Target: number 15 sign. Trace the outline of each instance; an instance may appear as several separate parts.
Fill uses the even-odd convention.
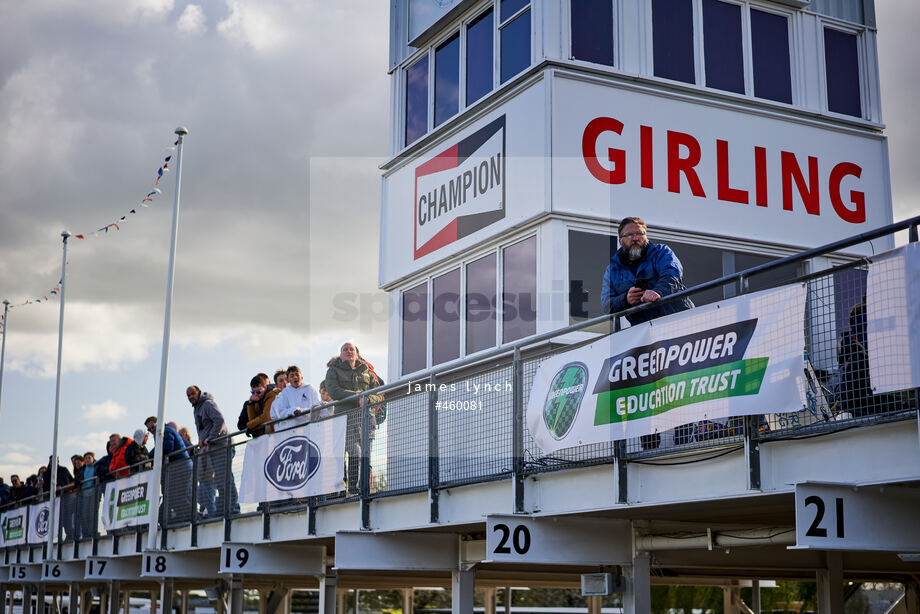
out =
[[[789,549],[860,550],[904,552],[920,551],[920,529],[917,522],[917,511],[920,507],[920,489],[882,485],[868,485],[864,486],[808,482],[795,485],[796,544]]]

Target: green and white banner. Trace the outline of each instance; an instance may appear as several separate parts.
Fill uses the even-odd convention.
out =
[[[527,424],[537,445],[546,453],[569,447],[606,442],[656,433],[687,423],[736,416],[798,411],[804,404],[804,315],[806,288],[801,284],[746,295],[664,317],[623,330],[586,346],[551,357],[542,362],[534,378],[527,410]]]
[[[103,525],[106,531],[128,527],[146,523],[150,506],[149,493],[151,492],[150,483],[153,475],[153,471],[145,471],[107,484],[101,508]]]
[[[13,546],[26,543],[27,535],[27,507],[20,507],[15,509],[0,513],[0,548],[8,546]]]

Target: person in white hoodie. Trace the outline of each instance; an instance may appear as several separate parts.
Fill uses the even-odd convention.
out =
[[[295,416],[303,416],[297,419],[285,421],[275,426],[276,431],[304,424],[310,421],[310,409],[322,403],[316,390],[311,384],[303,382],[301,370],[295,364],[287,368],[286,372],[288,384],[275,399],[271,406],[270,415],[273,420]]]

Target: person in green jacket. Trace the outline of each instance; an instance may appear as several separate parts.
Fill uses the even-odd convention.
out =
[[[328,370],[324,381],[327,392],[334,401],[340,401],[384,384],[367,361],[362,359],[356,346],[347,341],[341,348],[340,355],[331,358],[327,364]],[[346,452],[348,456],[346,475],[348,495],[358,492],[358,478],[360,471],[362,414],[358,411],[359,399],[353,399],[335,406],[335,415],[347,414],[346,435]],[[373,439],[376,422],[374,409],[382,400],[382,395],[367,395],[365,404],[369,412],[369,441]]]

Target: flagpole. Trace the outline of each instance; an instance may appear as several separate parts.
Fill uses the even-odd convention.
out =
[[[56,505],[55,498],[57,484],[58,452],[58,437],[61,395],[62,363],[63,333],[66,283],[67,241],[72,234],[65,229],[61,234],[63,240],[62,271],[60,289],[59,331],[58,346],[55,405],[53,429],[53,437],[52,456],[47,469],[50,474],[48,539],[46,558],[53,558],[53,544],[57,528],[55,520]]]
[[[0,408],[2,408],[2,387],[5,359],[5,346],[8,329],[8,311],[10,302],[8,299],[4,299],[2,303],[4,307],[4,312],[2,324],[2,341],[0,341]]]
[[[185,127],[180,126],[175,129],[175,133],[178,137],[177,146],[176,181],[166,295],[159,392],[158,399],[155,454],[153,473],[150,483],[148,521],[148,550],[157,550],[157,524],[161,478],[163,465],[164,437],[165,428],[164,415],[167,382],[171,318],[171,307],[173,292],[173,284],[178,227],[182,165],[182,154],[184,138],[189,132]]]

